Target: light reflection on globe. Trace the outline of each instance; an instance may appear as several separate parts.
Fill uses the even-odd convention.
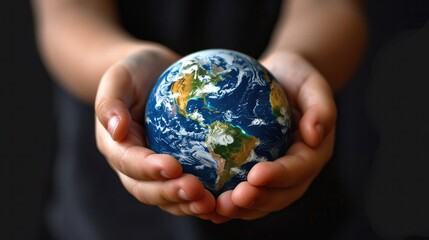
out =
[[[197,52],[181,59],[168,68],[159,78],[148,99],[145,115],[145,126],[148,144],[154,152],[173,155],[181,164],[185,173],[190,173],[195,175],[200,179],[204,186],[216,196],[225,191],[232,189],[239,183],[246,180],[247,174],[253,165],[262,161],[272,161],[285,154],[290,143],[291,127],[291,116],[288,100],[281,87],[270,73],[255,60],[241,53],[229,50],[216,49]]]

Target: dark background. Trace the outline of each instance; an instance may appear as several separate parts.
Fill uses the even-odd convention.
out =
[[[41,227],[42,204],[49,174],[50,162],[54,149],[53,144],[54,124],[51,106],[51,83],[37,54],[32,25],[32,17],[29,2],[20,0],[18,1],[0,1],[0,117],[0,239],[35,239],[39,236]]]
[[[428,90],[429,70],[429,31],[425,25],[429,15],[429,1],[421,0],[400,1],[391,0],[388,5],[383,1],[370,1],[368,9],[371,28],[369,47],[361,67],[353,80],[338,97],[339,102],[338,143],[334,161],[343,187],[350,202],[349,215],[355,217],[350,232],[364,232],[376,240],[375,235],[388,239],[420,239],[416,236],[429,236],[429,165],[429,126]],[[31,10],[27,1],[0,1],[0,218],[0,239],[38,239],[41,233],[42,206],[48,192],[51,161],[55,151],[55,123],[52,112],[51,82],[38,56],[34,39]]]

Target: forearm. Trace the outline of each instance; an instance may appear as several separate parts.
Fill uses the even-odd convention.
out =
[[[116,15],[113,4],[109,1],[97,0],[34,0],[33,5],[36,22],[36,30],[40,51],[49,70],[57,81],[79,98],[89,103],[93,103],[95,96],[99,80],[108,67],[128,52],[144,45],[131,37],[120,28],[116,22]]]
[[[297,53],[303,56],[315,66],[328,81],[334,91],[341,88],[353,72],[358,64],[365,45],[366,35],[366,26],[364,18],[359,7],[358,1],[346,0],[328,0],[324,1],[312,0],[291,0],[287,5],[283,6],[283,10],[270,45],[266,53],[267,55],[276,51],[284,50]]]

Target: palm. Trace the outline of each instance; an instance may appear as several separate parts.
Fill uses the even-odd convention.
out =
[[[272,162],[264,162],[256,164],[249,173],[246,181],[238,185],[233,191],[229,191],[221,195],[217,201],[217,212],[221,215],[230,218],[252,219],[261,217],[286,207],[303,195],[308,187],[332,155],[334,139],[335,107],[329,87],[323,77],[309,64],[301,57],[287,53],[271,56],[262,62],[276,77],[285,89],[294,109],[293,117],[297,126],[293,138],[293,142],[286,155]]]
[[[179,57],[163,48],[152,48],[139,51],[132,54],[112,66],[103,77],[98,90],[96,101],[96,127],[97,145],[119,177],[126,189],[141,202],[150,205],[155,205],[172,214],[179,215],[202,215],[209,214],[214,210],[215,202],[213,197],[194,176],[182,173],[182,168],[178,161],[169,155],[158,154],[147,148],[143,135],[143,130],[140,124],[144,115],[144,109],[149,92],[162,71]]]

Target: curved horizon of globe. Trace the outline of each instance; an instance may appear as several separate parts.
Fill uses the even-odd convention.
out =
[[[267,70],[260,65],[256,60],[237,52],[226,50],[207,50],[186,56],[171,66],[161,75],[149,97],[146,109],[146,126],[149,147],[156,152],[170,154],[178,159],[183,167],[184,171],[196,175],[211,192],[216,195],[224,191],[234,188],[237,184],[245,179],[248,172],[253,165],[261,161],[274,160],[284,154],[290,140],[290,113],[288,101],[281,87]]]

